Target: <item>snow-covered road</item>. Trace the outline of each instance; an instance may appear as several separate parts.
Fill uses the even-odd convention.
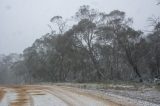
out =
[[[63,86],[59,86],[53,85],[54,86],[38,85],[30,85],[26,86],[12,86],[0,88],[0,106],[122,106],[122,105],[115,103],[107,99],[103,98],[98,95],[92,94],[86,91],[81,89]]]

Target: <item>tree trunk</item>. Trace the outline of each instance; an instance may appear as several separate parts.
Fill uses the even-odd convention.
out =
[[[99,81],[103,78],[101,77],[104,77],[100,69],[99,64],[95,58],[92,52],[91,51],[90,49],[89,52],[90,57],[95,69],[97,77],[97,81]]]
[[[138,69],[138,67],[137,66],[133,66],[133,69],[135,73],[136,73],[139,78],[139,81],[142,82],[143,82],[142,77],[139,72]]]
[[[126,48],[125,49],[125,50],[128,62],[129,62],[133,69],[133,70],[139,78],[139,81],[142,82],[143,82],[143,80],[141,74],[139,72],[137,64],[133,61],[133,58],[131,54],[131,51]]]

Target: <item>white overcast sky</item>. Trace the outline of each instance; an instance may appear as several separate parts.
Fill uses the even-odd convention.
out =
[[[32,44],[35,40],[48,32],[50,32],[47,26],[48,23],[49,25],[49,21],[53,16],[58,15],[60,15],[64,17],[64,18],[68,18],[74,15],[74,13],[78,10],[79,6],[84,5],[90,5],[91,7],[107,13],[108,13],[113,10],[117,9],[126,12],[127,16],[132,17],[134,20],[134,27],[137,29],[147,30],[147,26],[149,25],[148,18],[151,17],[156,16],[154,17],[160,16],[160,4],[158,7],[156,4],[157,0],[0,0],[0,54],[18,53],[22,53],[25,48],[32,45]]]

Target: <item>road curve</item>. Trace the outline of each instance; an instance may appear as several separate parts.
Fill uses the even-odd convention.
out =
[[[58,86],[54,85],[50,86],[44,85],[28,85],[24,86],[16,86],[0,87],[0,106],[122,106],[121,104],[115,103],[107,98],[103,97],[103,96],[98,94],[94,92],[89,92],[86,90],[75,88],[63,86]]]

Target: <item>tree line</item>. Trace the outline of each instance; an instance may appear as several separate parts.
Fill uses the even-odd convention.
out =
[[[25,80],[25,83],[40,82],[94,82],[117,81],[117,80],[124,81],[153,82],[154,78],[160,77],[160,20],[152,20],[153,24],[153,30],[146,35],[143,31],[137,30],[132,27],[133,21],[131,18],[126,17],[125,12],[117,10],[112,11],[109,13],[105,13],[91,8],[87,5],[83,5],[79,9],[72,18],[76,22],[70,27],[68,26],[66,21],[60,16],[55,16],[50,20],[51,24],[49,27],[52,31],[43,36],[35,41],[31,47],[26,48],[23,52],[23,60],[17,62],[12,65],[12,69],[18,77],[19,76]]]

